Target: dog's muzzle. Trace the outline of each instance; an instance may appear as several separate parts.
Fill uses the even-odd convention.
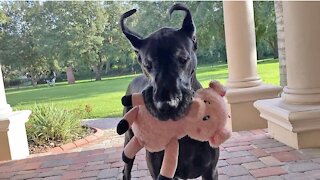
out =
[[[181,89],[181,94],[177,95],[172,98],[165,101],[155,101],[154,98],[154,93],[152,85],[143,92],[146,106],[149,111],[152,115],[156,117],[160,120],[164,121],[169,119],[176,120],[184,115],[184,114],[188,108],[192,100],[193,94],[191,90],[185,89]]]

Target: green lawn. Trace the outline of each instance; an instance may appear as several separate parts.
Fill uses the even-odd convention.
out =
[[[41,104],[44,103],[53,103],[57,106],[71,108],[83,108],[87,105],[92,106],[92,111],[87,118],[108,117],[119,117],[122,113],[122,106],[120,100],[124,94],[129,83],[136,75],[129,75],[125,76],[106,78],[99,82],[87,80],[79,81],[73,85],[69,85],[65,83],[59,83],[54,87],[50,87],[42,85],[36,88],[31,87],[19,89],[7,89],[6,92],[8,102],[14,109],[28,109],[29,106],[35,103]],[[224,84],[228,78],[227,65],[219,65],[217,66],[202,66],[197,69],[197,75],[198,79],[205,88],[207,86],[209,81],[213,79],[219,80]],[[259,74],[265,83],[279,85],[279,66],[278,61],[273,60],[258,62],[258,70]]]

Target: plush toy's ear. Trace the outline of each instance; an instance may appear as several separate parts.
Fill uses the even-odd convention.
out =
[[[210,89],[211,88],[223,97],[224,95],[225,97],[226,91],[226,90],[224,86],[220,84],[221,83],[215,80],[213,82],[212,80],[209,84]]]
[[[210,81],[209,86],[210,88],[215,89],[215,84],[218,82],[214,80],[215,81]]]

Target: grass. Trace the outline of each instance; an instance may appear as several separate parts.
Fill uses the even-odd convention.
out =
[[[69,86],[66,82],[62,83],[58,83],[55,87],[50,87],[43,85],[36,88],[31,87],[16,89],[6,89],[7,102],[15,109],[27,109],[36,103],[39,104],[45,104],[52,103],[58,107],[66,107],[71,109],[78,108],[84,109],[87,106],[92,107],[92,112],[88,114],[86,118],[111,117],[118,117],[122,115],[122,106],[120,100],[125,93],[127,86],[133,78],[138,75],[128,75],[116,77],[104,78],[101,81],[95,81],[87,80],[77,81],[77,83]],[[209,81],[215,79],[225,84],[228,77],[228,70],[227,65],[218,65],[216,66],[200,66],[197,70],[197,77],[201,84],[205,87],[207,86]],[[279,65],[277,60],[269,60],[267,61],[260,61],[258,64],[258,71],[260,76],[265,83],[279,85]]]

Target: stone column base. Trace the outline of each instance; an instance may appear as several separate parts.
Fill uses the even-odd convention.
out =
[[[320,147],[320,143],[319,139],[320,135],[320,105],[297,105],[287,104],[282,101],[281,98],[274,98],[276,99],[260,100],[255,102],[254,105],[260,112],[260,116],[265,119],[268,123],[268,130],[271,136],[272,136],[279,141],[297,149],[303,148]]]
[[[254,87],[244,88],[228,88],[227,93],[225,97],[229,108],[229,113],[231,117],[227,123],[226,127],[233,132],[238,131],[250,130],[255,129],[267,128],[267,122],[261,118],[259,111],[252,105],[256,100],[267,99],[278,97],[283,87],[278,86],[262,84],[262,85]]]
[[[4,119],[0,119],[0,161],[9,160],[13,160],[25,158],[29,155],[29,151],[27,138],[25,124],[27,121],[32,111],[26,110],[23,111],[18,111],[12,112]]]

